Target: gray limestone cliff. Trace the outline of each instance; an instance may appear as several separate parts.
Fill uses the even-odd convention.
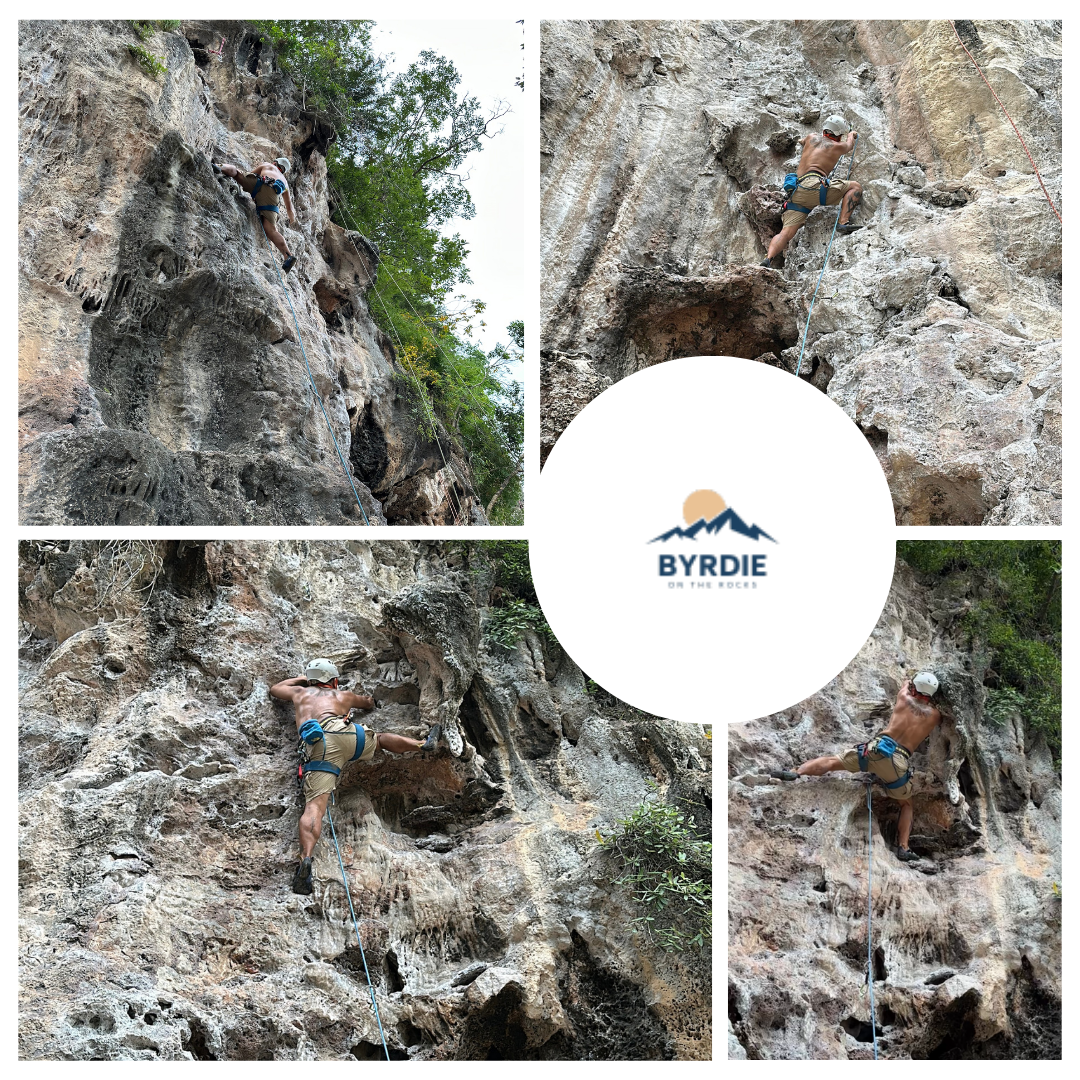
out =
[[[1061,491],[1061,229],[1007,120],[964,53],[948,21],[545,22],[541,57],[542,456],[546,455],[573,416],[612,381],[669,358],[693,355],[733,355],[796,370],[802,333],[836,212],[816,210],[791,243],[781,268],[760,268],[768,240],[780,229],[781,179],[798,164],[798,140],[839,110],[859,134],[853,175],[865,189],[857,233],[837,236],[810,324],[801,375],[828,394],[859,426],[876,451],[889,482],[899,525],[1059,524]],[[957,23],[961,36],[1022,132],[1057,206],[1061,207],[1061,23],[976,21]]]
[[[375,696],[368,726],[415,737],[441,722],[447,734],[434,755],[377,755],[345,767],[332,812],[391,1059],[707,1059],[711,1056],[709,952],[663,953],[629,930],[637,911],[596,840],[655,792],[711,825],[711,744],[702,727],[603,711],[561,649],[530,632],[512,650],[492,643],[485,631],[493,585],[487,563],[454,543],[348,542],[26,541],[20,557],[21,692],[19,762],[20,1056],[30,1060],[376,1060],[384,1056],[328,826],[316,848],[314,894],[292,894],[298,815],[296,735],[291,708],[268,697],[268,687],[319,654],[335,660],[350,687]]]
[[[20,195],[19,232],[21,521],[28,525],[362,525],[362,516],[334,445],[335,437],[372,524],[451,524],[487,524],[466,463],[441,427],[439,443],[423,434],[417,404],[389,339],[374,322],[376,253],[364,238],[331,222],[325,156],[332,131],[303,105],[300,94],[245,24],[184,22],[175,32],[157,32],[147,47],[167,68],[155,79],[127,52],[135,36],[124,22],[25,22],[20,24]],[[215,173],[212,162],[247,166],[282,155],[289,157],[297,228],[286,227],[286,237],[300,262],[286,279],[316,388],[326,407],[332,435],[311,388],[289,305],[250,199],[234,181]]]

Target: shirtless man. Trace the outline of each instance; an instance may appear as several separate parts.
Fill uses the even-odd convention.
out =
[[[914,788],[910,775],[909,762],[912,753],[941,721],[941,713],[931,700],[940,685],[933,672],[921,672],[903,684],[896,699],[890,721],[884,730],[868,742],[848,750],[841,756],[832,755],[815,758],[799,766],[795,772],[773,770],[770,775],[779,779],[794,781],[800,776],[819,776],[832,771],[869,772],[883,780],[890,797],[901,802],[898,830],[899,838],[898,858],[903,862],[918,858],[908,848],[913,817],[911,798]]]
[[[273,162],[262,162],[250,173],[245,173],[238,165],[226,164],[220,166],[220,171],[238,182],[253,198],[266,235],[285,258],[282,269],[286,273],[295,265],[296,259],[289,251],[286,241],[277,228],[276,217],[281,212],[276,197],[282,196],[288,213],[290,225],[295,226],[295,218],[285,175],[290,167],[289,158],[282,157]]]
[[[319,658],[306,665],[305,676],[283,680],[270,688],[272,697],[293,703],[297,730],[305,745],[302,772],[305,807],[299,823],[300,863],[292,882],[293,892],[309,895],[313,890],[312,867],[313,850],[321,834],[322,822],[330,796],[336,787],[342,767],[353,760],[370,761],[378,748],[394,753],[429,752],[435,749],[440,733],[439,725],[432,726],[424,742],[387,732],[376,733],[369,728],[349,721],[350,710],[374,710],[375,701],[370,697],[338,688],[338,670],[330,660]]]
[[[851,131],[843,138],[848,126],[844,117],[833,115],[826,121],[821,135],[809,134],[799,141],[803,148],[797,171],[798,185],[783,209],[781,231],[773,237],[762,266],[771,267],[771,261],[783,252],[797,232],[805,224],[811,210],[821,204],[820,190],[823,185],[827,187],[825,206],[841,205],[838,233],[849,233],[863,227],[849,222],[852,212],[861,202],[861,186],[855,181],[830,180],[829,175],[839,159],[853,150],[858,133]]]

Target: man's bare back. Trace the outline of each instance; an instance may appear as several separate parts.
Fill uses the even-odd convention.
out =
[[[841,157],[853,150],[857,132],[851,131],[845,138],[838,140],[831,139],[822,134],[812,132],[802,139],[803,149],[796,174],[801,177],[808,172],[813,171],[828,175]]]
[[[919,694],[911,680],[907,680],[901,688],[896,700],[890,721],[883,733],[890,736],[900,745],[913,752],[941,721],[941,713],[932,703],[928,696]]]
[[[336,717],[346,717],[352,708],[367,711],[374,710],[375,702],[371,697],[356,694],[346,690],[310,685],[306,678],[288,679],[273,686],[270,692],[274,697],[293,702],[297,732],[310,719],[321,721]]]

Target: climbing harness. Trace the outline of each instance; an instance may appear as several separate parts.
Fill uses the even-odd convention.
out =
[[[817,282],[811,302],[804,330],[797,368],[795,374],[799,377],[811,317],[817,294],[827,266],[839,219],[842,206],[841,201],[833,228],[822,269]],[[849,181],[853,168],[855,153],[857,146],[858,136],[856,135],[852,150],[847,180]],[[821,191],[822,206],[828,189],[822,184]]]
[[[878,1060],[878,1051],[876,1035],[876,1017],[875,1013],[873,980],[872,921],[872,831],[873,827],[872,812],[872,782],[865,784],[868,814],[868,940],[867,983],[869,988],[870,1006],[870,1019],[872,1029],[874,1060]]]
[[[260,215],[259,221],[268,247],[271,253],[271,259],[293,316],[298,341],[300,344],[312,391],[319,405],[343,470],[354,495],[365,525],[371,525],[358,493],[349,470],[335,436],[324,406],[323,401],[317,389],[303,343],[297,317],[288,291],[274,257],[274,250],[270,243]]]
[[[386,1060],[390,1058],[381,1019],[368,968],[341,853],[331,812],[328,804],[327,813],[339,865],[342,881],[346,894],[359,950],[361,956]],[[305,771],[318,771],[329,772],[336,776],[340,774],[340,768],[324,760],[302,761],[298,773],[298,783],[302,783],[302,778]],[[363,751],[365,743],[365,735],[362,725],[354,724],[356,735],[356,749],[350,761],[357,759]],[[311,720],[304,724],[300,731],[301,737],[311,724],[318,725],[318,721]],[[323,756],[325,757],[326,747],[324,736],[323,740]],[[336,806],[336,792],[330,796]],[[301,747],[309,740],[302,739]]]
[[[867,743],[862,743],[856,747],[860,772],[869,772],[869,760],[892,760],[896,753],[900,753],[906,760],[910,760],[910,752],[887,735],[881,735]],[[903,774],[898,776],[893,782],[886,782],[883,778],[878,777],[885,787],[890,790],[903,787],[910,779],[911,774],[909,766]]]
[[[819,206],[826,206],[830,177],[815,170],[809,170],[800,177],[795,173],[790,173],[785,175],[783,188],[788,198],[781,211],[794,210],[806,214],[810,213],[813,207],[805,207],[790,202],[790,197],[798,187],[801,181],[808,176],[817,176],[824,182],[819,185]]]
[[[296,748],[300,755],[300,766],[297,771],[296,782],[303,793],[303,775],[307,772],[330,772],[338,778],[342,771],[331,761],[326,761],[326,733],[319,721],[312,719],[300,728],[300,738]],[[356,740],[356,747],[349,760],[354,761],[364,753],[364,744],[367,740],[363,724],[356,724],[353,719],[352,725],[355,730]],[[323,756],[313,761],[310,757],[315,743],[323,743]],[[335,735],[346,735],[350,732],[347,727],[345,731],[331,731]]]
[[[1003,104],[972,55],[965,45],[958,32],[955,21],[949,20],[954,32],[955,36],[1000,107],[1016,134],[1026,154],[1051,208],[1060,223],[1062,219],[1055,206],[1048,192],[1033,158],[1016,125]]]
[[[257,193],[264,187],[272,188],[277,196],[283,195],[286,189],[285,183],[276,179],[267,181],[260,174],[256,179],[255,187],[249,194],[253,201]],[[282,211],[280,206],[273,204],[260,205],[256,203],[256,212],[271,212],[280,215]]]

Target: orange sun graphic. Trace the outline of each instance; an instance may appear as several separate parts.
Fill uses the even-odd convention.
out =
[[[722,497],[714,491],[707,489],[702,489],[693,492],[685,501],[683,507],[683,516],[686,524],[690,525],[702,518],[711,520],[724,511],[728,507]]]

